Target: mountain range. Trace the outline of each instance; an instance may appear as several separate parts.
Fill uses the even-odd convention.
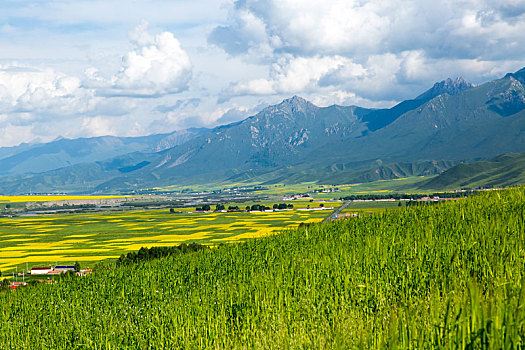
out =
[[[132,152],[157,152],[174,147],[209,131],[205,128],[194,128],[175,132],[168,134],[161,134],[139,137],[122,137],[108,136],[89,138],[69,139],[61,138],[48,143],[24,144],[14,147],[8,147],[0,148],[0,175],[40,173],[77,164],[100,161]]]
[[[109,137],[74,140],[61,140],[38,146],[21,146],[22,151],[1,158],[7,151],[0,149],[0,173],[9,174],[0,181],[0,193],[43,192],[52,190],[90,192],[127,191],[157,186],[219,182],[231,183],[246,182],[266,183],[316,181],[322,183],[348,183],[409,176],[438,174],[459,163],[485,159],[507,152],[525,151],[525,68],[476,87],[461,78],[444,80],[412,100],[404,101],[388,109],[372,109],[355,106],[340,106],[318,107],[302,98],[295,96],[241,121],[208,130],[189,130],[167,135],[156,135],[132,139]]]

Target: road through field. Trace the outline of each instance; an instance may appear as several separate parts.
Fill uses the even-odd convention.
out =
[[[337,218],[337,215],[352,203],[352,200],[348,200],[339,207],[335,209],[332,213],[322,220],[322,223],[325,223],[334,219]]]

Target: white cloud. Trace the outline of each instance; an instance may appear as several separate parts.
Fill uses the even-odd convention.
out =
[[[423,50],[431,57],[458,57],[472,59],[486,54],[485,59],[491,59],[504,51],[507,56],[523,57],[525,40],[522,35],[525,28],[525,6],[522,0],[517,0],[512,3],[500,4],[487,0],[458,1],[402,0],[389,1],[375,0],[327,0],[323,1],[301,0],[240,0],[235,2],[230,14],[230,25],[219,26],[210,34],[210,41],[232,54],[249,53],[251,49],[267,45],[278,55],[283,52],[301,55],[337,55],[365,57],[372,54],[399,53],[406,51]],[[251,30],[247,23],[256,23],[255,30]]]
[[[35,136],[32,131],[32,127],[28,125],[23,126],[17,125],[13,125],[9,124],[5,125],[2,121],[2,115],[0,115],[0,139],[1,141],[0,146],[15,146],[19,144],[23,141],[30,140],[35,140]]]
[[[148,34],[147,22],[143,22],[130,33],[130,38],[135,48],[124,57],[120,71],[106,81],[95,68],[87,69],[86,75],[91,81],[86,82],[92,87],[102,87],[107,84],[107,89],[103,93],[112,96],[153,97],[181,92],[187,90],[192,76],[192,66],[189,56],[182,48],[179,41],[169,32],[165,32],[155,35]]]
[[[78,78],[59,73],[50,68],[38,68],[15,65],[0,65],[0,101],[2,101],[0,108],[0,112],[7,113],[21,113],[25,112],[34,114],[35,119],[39,113],[51,113],[57,116],[66,115],[77,113],[82,113],[87,111],[87,102],[92,96],[91,92],[81,88],[81,83]]]
[[[514,0],[501,4],[486,0],[439,1],[421,0],[397,0],[386,2],[379,0],[327,0],[323,2],[308,0],[236,0],[230,10],[228,24],[215,27],[208,38],[209,42],[224,49],[230,55],[268,67],[268,72],[262,76],[243,79],[232,83],[220,94],[219,103],[234,97],[300,94],[304,96],[333,96],[336,92],[341,96],[356,96],[345,100],[364,101],[376,101],[380,106],[386,101],[397,101],[414,97],[437,81],[450,77],[464,76],[477,84],[523,66],[525,53],[525,0]]]
[[[223,92],[223,101],[234,96],[247,95],[293,94],[310,90],[316,89],[321,78],[343,67],[350,73],[357,77],[362,76],[365,72],[362,66],[355,64],[348,59],[340,56],[335,56],[295,57],[287,54],[272,65],[269,78],[265,79],[257,79],[234,84]]]
[[[19,136],[5,137],[0,140],[0,146],[12,145],[33,139],[48,141],[59,135],[72,137],[87,136],[98,136],[103,134],[124,135],[148,134],[147,125],[162,112],[154,108],[160,104],[170,104],[168,97],[187,89],[192,77],[192,66],[188,54],[182,49],[178,40],[169,31],[151,35],[147,29],[147,24],[144,22],[129,34],[133,49],[123,56],[120,69],[113,73],[92,66],[84,70],[84,75],[80,77],[58,71],[50,66],[14,63],[0,64],[0,131],[10,130]],[[196,108],[198,99],[189,97]],[[144,97],[149,97],[148,101],[138,101]]]

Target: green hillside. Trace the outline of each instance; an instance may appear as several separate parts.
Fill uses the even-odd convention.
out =
[[[313,163],[304,163],[292,166],[283,167],[273,171],[262,173],[253,172],[249,173],[244,173],[234,176],[227,180],[249,180],[253,182],[264,184],[270,184],[281,183],[294,184],[313,181],[319,184],[332,184],[355,183],[371,182],[381,180],[387,180],[418,176],[422,176],[437,175],[458,163],[451,161],[426,161],[384,164],[379,160],[374,162],[340,163],[328,164],[319,162]]]
[[[423,190],[444,189],[477,188],[482,187],[486,188],[495,187],[503,187],[521,184],[525,184],[525,152],[520,153],[514,153],[501,155],[489,161],[484,161],[472,163],[461,163],[449,169],[438,176],[422,183],[419,188]]]
[[[63,349],[110,348],[126,349],[149,348],[375,348],[426,349],[522,348],[525,344],[525,224],[523,214],[525,207],[525,188],[492,192],[455,202],[414,207],[322,225],[309,226],[270,237],[175,257],[161,259],[124,267],[103,265],[92,276],[64,280],[54,284],[43,284],[12,292],[0,293],[0,348]]]
[[[360,138],[350,138],[323,146],[323,149],[329,149],[330,156],[327,160],[351,163],[368,159],[380,159],[391,162],[400,162],[430,160],[450,160],[463,161],[490,157],[509,152],[520,152],[525,150],[525,68],[517,72],[454,95],[445,94],[437,96],[419,107],[405,113],[385,127]],[[305,160],[310,161],[319,161],[320,148],[309,155]]]

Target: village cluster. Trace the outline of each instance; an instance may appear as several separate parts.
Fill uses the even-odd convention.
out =
[[[54,266],[50,266],[40,267],[32,267],[30,271],[28,271],[27,275],[35,276],[36,275],[44,275],[48,276],[48,281],[52,281],[49,276],[60,275],[66,273],[73,273],[77,276],[85,276],[93,272],[93,269],[89,268],[84,269],[80,269],[74,265],[58,265]],[[16,275],[22,277],[22,281],[12,281],[10,284],[11,289],[15,289],[21,286],[26,286],[28,281],[25,281],[25,272],[21,272]],[[38,280],[41,282],[46,282],[46,280]]]

